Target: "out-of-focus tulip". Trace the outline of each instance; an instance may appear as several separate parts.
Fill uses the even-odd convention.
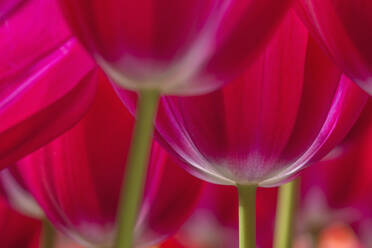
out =
[[[55,1],[28,0],[18,4],[13,4],[18,1],[2,1],[0,5],[0,54],[0,169],[13,163],[17,160],[45,144],[69,128],[78,121],[87,110],[95,95],[96,83],[91,80],[94,63],[84,50],[70,34],[60,14]]]
[[[9,167],[0,171],[0,197],[11,207],[24,215],[40,219],[44,218],[44,215],[38,204],[28,190],[22,179],[22,178],[17,169],[13,167]]]
[[[98,0],[61,0],[60,4],[70,25],[82,42],[86,46],[106,72],[119,84],[132,89],[153,89],[158,90],[165,94],[198,94],[213,90],[222,84],[229,81],[239,73],[264,44],[291,4],[292,0],[236,0],[232,1],[218,0],[184,0],[180,1],[166,0],[157,1],[111,0],[104,1]]]
[[[309,38],[306,29],[293,12],[289,12],[267,47],[253,65],[249,67],[241,77],[223,88],[207,95],[190,97],[162,97],[156,124],[159,140],[188,164],[188,170],[196,176],[209,181],[222,184],[229,184],[269,186],[277,185],[291,178],[308,164],[320,158],[342,139],[357,118],[367,99],[366,95],[336,68],[319,47],[313,39]],[[133,109],[134,95],[126,91],[119,91],[125,103]]]
[[[35,219],[22,215],[8,207],[4,202],[0,201],[0,237],[0,241],[1,247],[12,248],[38,248],[39,239],[41,227],[41,222]]]
[[[207,183],[204,188],[201,198],[198,204],[190,218],[173,238],[164,243],[164,247],[172,247],[173,244],[180,243],[180,247],[191,248],[238,248],[238,202],[236,190],[232,187],[212,184]],[[262,248],[267,248],[272,247],[272,236],[274,225],[276,200],[276,189],[258,189],[257,196],[257,211],[256,215],[257,221],[257,247]]]
[[[177,239],[173,238],[171,238],[169,239],[162,244],[159,248],[187,248],[191,247],[189,248],[196,248],[191,246],[193,245],[189,245],[189,247],[185,247],[184,245],[180,243]]]
[[[372,2],[368,0],[355,0],[351,1],[343,0],[300,0],[298,6],[299,13],[311,31],[333,59],[342,69],[347,75],[370,94],[372,94],[372,49],[371,45],[372,41]]]
[[[358,239],[355,235],[352,229],[344,225],[340,224],[335,224],[322,231],[321,235],[320,233],[318,248],[361,248],[363,247],[360,243]]]
[[[16,167],[26,186],[33,195],[47,216],[58,230],[84,243],[107,247],[111,243],[115,230],[115,220],[120,188],[125,168],[125,163],[129,146],[134,120],[115,93],[112,87],[104,76],[100,73],[98,93],[90,110],[77,125],[49,144],[18,162]],[[154,143],[152,152],[145,194],[136,228],[136,243],[140,245],[159,241],[173,232],[184,222],[197,200],[203,183],[182,170],[170,156],[158,145]]]

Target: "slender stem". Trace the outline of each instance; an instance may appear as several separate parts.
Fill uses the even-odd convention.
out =
[[[295,211],[297,199],[297,195],[299,182],[295,180],[283,185],[279,189],[278,203],[277,208],[275,229],[274,244],[274,248],[291,248],[293,241],[292,242],[294,219]]]
[[[42,248],[52,248],[55,246],[55,242],[56,234],[55,230],[51,223],[46,219],[43,219],[42,234],[40,246]]]
[[[142,90],[139,94],[137,113],[137,119],[127,164],[124,181],[122,186],[120,203],[118,211],[118,226],[114,248],[133,248],[133,232],[137,218],[138,210],[142,197],[145,177],[147,169],[148,160],[153,131],[153,121],[156,114],[159,97],[159,92],[152,90]]]
[[[256,248],[256,186],[248,185],[238,185],[239,207],[239,248]]]

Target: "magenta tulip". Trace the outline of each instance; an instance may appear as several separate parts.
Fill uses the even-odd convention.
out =
[[[0,21],[0,79],[0,169],[13,163],[17,160],[45,144],[75,124],[87,110],[95,95],[96,83],[91,80],[94,63],[77,42],[70,34],[65,26],[54,1],[30,0],[8,9],[3,21]],[[14,6],[9,4],[14,1],[1,1],[6,6]]]
[[[35,198],[47,216],[58,230],[83,243],[106,247],[111,245],[115,229],[115,218],[125,166],[134,120],[116,95],[112,87],[101,73],[98,92],[92,107],[82,120],[74,127],[52,142],[19,162],[16,168],[24,183]],[[184,172],[170,156],[158,145],[154,143],[152,152],[145,194],[136,228],[136,243],[142,245],[160,241],[176,230],[185,220],[198,198],[202,185],[201,181]]]
[[[4,202],[0,201],[0,241],[1,247],[8,248],[39,248],[39,239],[41,228],[41,222],[35,219],[22,215],[8,207]]]
[[[158,90],[165,94],[197,94],[206,92],[216,88],[237,75],[252,58],[263,44],[288,8],[291,4],[292,0],[242,0],[226,1],[220,0],[206,1],[192,0],[172,1],[168,0],[154,1],[110,0],[105,1],[97,0],[61,0],[60,4],[70,25],[77,35],[103,68],[117,83],[132,89],[153,89]]]
[[[320,158],[342,139],[357,118],[367,99],[366,95],[346,77],[340,72],[308,35],[306,30],[294,13],[290,12],[265,50],[251,67],[238,79],[219,90],[204,96],[188,97],[163,97],[156,124],[160,141],[187,163],[189,171],[202,179],[222,184],[271,186],[281,184],[291,178],[308,164]],[[121,90],[121,95],[128,106],[133,108],[133,94]]]
[[[344,0],[300,0],[298,3],[298,11],[301,16],[311,31],[333,59],[336,64],[353,80],[370,94],[372,94],[372,49],[371,45],[372,41],[372,2],[368,0],[354,0],[350,1]]]

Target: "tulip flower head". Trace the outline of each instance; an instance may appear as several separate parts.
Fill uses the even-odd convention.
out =
[[[106,72],[116,83],[131,89],[153,89],[165,94],[187,95],[204,93],[215,89],[223,83],[227,82],[246,65],[263,45],[290,5],[291,0],[235,0],[231,1],[219,0],[183,0],[179,1],[165,0],[158,1],[108,0],[104,1],[98,0],[61,0],[60,3],[66,18],[72,29]]]
[[[46,146],[28,156],[19,162],[16,169],[24,181],[27,188],[35,198],[47,216],[57,229],[85,245],[111,247],[115,233],[116,215],[121,187],[134,119],[122,104],[106,78],[101,73],[98,92],[92,107],[84,118],[73,128]],[[202,183],[197,179],[182,170],[159,145],[154,144],[147,179],[146,189],[136,228],[136,245],[144,245],[160,241],[176,230],[185,220],[198,198]],[[172,211],[168,210],[172,205]]]
[[[372,94],[372,49],[370,44],[372,43],[372,18],[371,14],[372,10],[372,2],[368,0],[355,0],[351,1],[339,0],[300,0],[298,3],[298,12],[309,29],[318,41],[332,58],[333,60],[345,73],[349,77],[370,94]]]

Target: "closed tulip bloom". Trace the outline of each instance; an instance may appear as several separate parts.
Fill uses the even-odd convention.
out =
[[[241,77],[219,90],[204,96],[184,97],[162,97],[156,124],[159,139],[172,151],[189,164],[188,170],[195,175],[208,181],[222,184],[272,186],[280,184],[290,179],[304,167],[320,158],[342,139],[357,118],[368,97],[336,68],[314,41],[294,13],[290,12],[265,50],[253,65],[249,67]],[[129,107],[133,108],[133,94],[121,90],[121,96]]]
[[[334,61],[345,73],[349,77],[370,94],[372,94],[372,49],[371,45],[372,41],[372,17],[370,13],[372,12],[372,2],[368,0],[357,0],[353,1],[341,0],[300,0],[298,3],[298,11],[309,28],[309,29],[331,57]]]
[[[91,108],[84,118],[73,128],[43,148],[21,160],[17,166],[18,173],[47,216],[57,229],[84,244],[100,247],[111,247],[115,230],[115,222],[120,192],[134,119],[122,104],[110,84],[104,76],[99,74],[100,81],[97,95]],[[198,198],[202,183],[178,167],[173,159],[158,145],[154,143],[151,156],[151,161],[147,178],[146,189],[136,228],[136,244],[143,245],[160,241],[176,230],[185,220]]]
[[[69,128],[79,120],[89,107],[95,96],[96,82],[91,80],[94,63],[68,31],[62,20],[56,5],[53,1],[29,0],[21,3],[8,10],[6,15],[0,21],[0,83],[0,168],[10,165],[22,157],[45,144]],[[7,6],[13,1],[1,1]]]
[[[151,89],[158,90],[164,94],[200,94],[216,88],[236,75],[252,57],[264,43],[292,2],[291,0],[278,1],[274,0],[235,0],[231,1],[215,0],[186,0],[178,1],[166,0],[156,1],[110,0],[106,1],[96,0],[60,0],[66,19],[75,33],[89,50],[104,69],[118,84],[133,89]]]
[[[39,247],[39,239],[41,228],[41,222],[37,220],[23,215],[13,210],[2,201],[0,201],[0,228],[1,226],[0,242],[1,246],[5,248],[35,248]]]

